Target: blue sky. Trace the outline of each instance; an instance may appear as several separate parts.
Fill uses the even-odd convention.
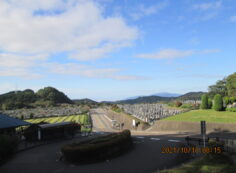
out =
[[[185,93],[191,91],[207,91],[208,86],[228,75],[235,72],[236,62],[236,51],[235,47],[236,33],[236,0],[149,0],[145,1],[137,0],[50,0],[36,0],[32,1],[24,0],[1,0],[0,6],[0,94],[17,89],[22,90],[28,88],[35,90],[48,86],[52,86],[61,90],[71,98],[90,98],[96,100],[117,100],[139,95],[149,95],[160,92]]]

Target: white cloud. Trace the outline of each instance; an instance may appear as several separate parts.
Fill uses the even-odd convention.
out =
[[[217,49],[208,49],[199,51],[193,50],[185,50],[169,49],[162,49],[162,50],[152,53],[139,54],[135,56],[138,58],[142,58],[153,59],[173,59],[178,58],[187,57],[191,56],[195,54],[202,54],[215,53],[220,51]]]
[[[146,16],[152,15],[158,12],[168,6],[168,2],[166,1],[162,1],[164,2],[161,2],[155,5],[147,6],[142,5],[144,4],[139,5],[133,13],[131,11],[130,15],[134,20],[138,20]]]
[[[176,58],[189,56],[193,55],[194,51],[192,50],[188,50],[184,51],[175,49],[164,49],[157,52],[153,53],[140,54],[135,57],[142,58],[159,59],[171,59]]]
[[[206,11],[207,10],[218,9],[222,7],[222,2],[220,1],[214,1],[216,2],[203,3],[199,4],[195,4],[193,7],[194,9]]]
[[[35,65],[40,67],[39,61],[47,61],[47,59],[50,55],[68,51],[68,57],[78,60],[88,60],[106,57],[106,55],[121,48],[132,45],[133,41],[137,39],[138,35],[138,29],[127,25],[124,19],[120,17],[104,17],[102,8],[98,3],[91,0],[34,0],[35,1],[27,0],[2,0],[0,3],[0,48],[1,53],[0,56],[0,76],[28,76],[35,77],[40,75],[32,74],[32,69]]]
[[[33,71],[31,71],[31,67],[32,68],[43,62],[45,62],[46,59],[47,61],[47,55],[23,55],[7,53],[0,53],[0,76],[15,76],[27,78],[37,78],[41,76],[38,74],[33,73]]]
[[[63,75],[72,75],[84,77],[95,78],[102,78],[120,80],[144,80],[148,78],[146,78],[141,76],[127,75],[121,75],[118,73],[122,70],[114,68],[96,68],[88,66],[75,64],[73,63],[62,64],[54,63],[48,63],[43,66],[45,67],[53,73]]]
[[[230,19],[231,22],[236,22],[236,14],[235,16],[231,16]]]
[[[33,1],[25,0],[19,2],[15,0],[9,1],[4,0],[0,2],[0,32],[0,46],[3,51],[22,53],[50,53],[66,51],[82,51],[85,49],[92,49],[105,43],[119,47],[120,44],[129,43],[137,38],[137,29],[127,25],[121,17],[103,17],[101,8],[96,4],[89,0],[87,1],[82,0],[78,1],[71,0],[67,1],[57,0],[50,1],[44,0],[37,0]],[[42,14],[46,11],[47,12],[59,11],[62,10],[62,13],[51,15],[48,13]],[[39,8],[41,10],[41,15],[35,15],[35,12],[39,11]]]

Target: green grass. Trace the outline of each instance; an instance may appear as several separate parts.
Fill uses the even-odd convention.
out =
[[[222,111],[220,112],[212,110],[193,110],[191,111],[173,116],[169,117],[168,117],[162,120],[173,120],[177,121],[194,122],[198,122],[204,120],[208,122],[221,123],[236,123],[236,112],[232,112]]]
[[[53,123],[68,122],[72,121],[71,122],[73,121],[80,124],[89,125],[91,124],[89,120],[89,118],[87,114],[84,114],[80,115],[73,115],[67,116],[55,117],[39,118],[35,119],[31,119],[25,120],[28,122],[37,124],[36,123],[44,122],[51,123]],[[82,126],[81,131],[84,132],[88,132],[92,130],[91,128],[87,128]]]
[[[236,171],[236,165],[234,165],[232,161],[228,155],[224,155],[223,154],[219,155],[211,156],[207,155],[199,159],[193,161],[189,163],[183,165],[177,168],[170,169],[168,170],[163,170],[159,172],[161,173],[199,173],[197,172],[204,173],[235,173]]]

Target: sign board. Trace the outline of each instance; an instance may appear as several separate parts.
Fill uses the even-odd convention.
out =
[[[137,126],[136,125],[134,118],[132,122],[133,127]]]
[[[201,135],[206,135],[206,121],[201,121]]]

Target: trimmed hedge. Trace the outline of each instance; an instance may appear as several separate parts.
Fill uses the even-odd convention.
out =
[[[214,110],[218,111],[222,111],[223,109],[223,100],[221,95],[220,94],[216,94],[214,97],[214,105],[213,106]]]
[[[208,109],[208,96],[209,95],[206,94],[202,95],[201,100],[201,107],[200,105],[201,109]]]
[[[101,136],[96,138],[84,141],[77,143],[68,144],[63,146],[61,150],[65,159],[70,162],[89,163],[108,159],[112,157],[117,156],[130,149],[132,145],[132,141],[130,131],[128,130],[124,130],[124,131],[117,133],[110,134],[105,136]]]

